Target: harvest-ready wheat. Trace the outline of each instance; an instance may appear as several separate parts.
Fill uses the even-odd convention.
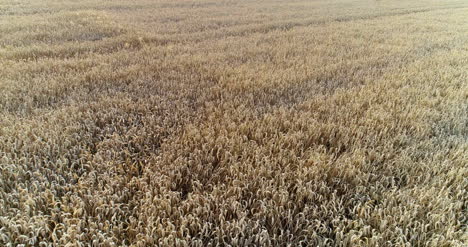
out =
[[[153,0],[0,0],[0,246],[375,246],[468,246],[468,2],[464,0]]]

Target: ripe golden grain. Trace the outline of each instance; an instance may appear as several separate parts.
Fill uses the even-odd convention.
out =
[[[468,4],[463,0],[431,1],[373,1],[369,0],[305,1],[158,0],[78,1],[63,0],[23,1],[0,0],[0,246],[441,246],[467,246],[468,128]]]

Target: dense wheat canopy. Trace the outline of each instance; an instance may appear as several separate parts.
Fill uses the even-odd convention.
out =
[[[0,246],[192,246],[468,246],[468,240],[468,2],[464,0],[196,0],[106,0],[0,0]]]

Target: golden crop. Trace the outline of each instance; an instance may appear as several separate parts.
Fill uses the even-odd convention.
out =
[[[468,3],[464,0],[333,0],[237,0],[119,0],[107,1],[85,0],[0,0],[0,246],[435,246],[468,246],[468,240]]]

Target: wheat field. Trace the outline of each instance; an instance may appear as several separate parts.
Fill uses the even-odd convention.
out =
[[[468,246],[468,2],[464,0],[170,0],[20,0],[0,0],[0,246],[434,246]]]

